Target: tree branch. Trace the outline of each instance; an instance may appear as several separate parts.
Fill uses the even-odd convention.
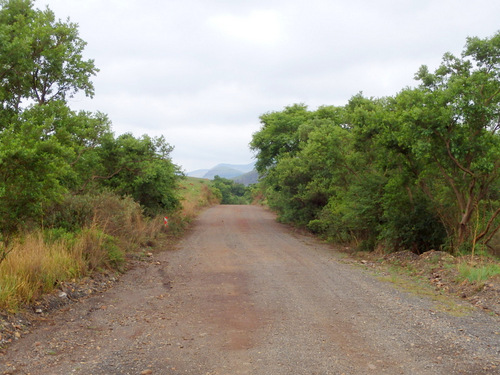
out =
[[[96,148],[95,147],[95,144],[94,146],[86,147],[82,148],[79,152],[76,158],[73,162],[70,163],[70,166],[73,167],[81,158],[85,151]]]
[[[475,241],[477,242],[481,240],[490,230],[490,228],[493,222],[500,213],[500,206],[493,214],[489,220],[487,224],[485,229],[476,237]],[[495,228],[495,229],[486,240],[485,243],[489,242],[495,233],[500,229],[500,225]]]
[[[441,172],[452,188],[455,194],[460,207],[460,210],[463,212],[466,208],[465,198],[463,196],[459,190],[456,186],[455,182],[452,177],[448,174],[443,166],[435,156],[434,155],[434,159],[439,168]]]
[[[441,137],[445,144],[448,155],[457,167],[463,171],[464,172],[472,176],[474,176],[474,174],[472,171],[465,167],[461,165],[461,164],[453,155],[451,151],[450,145],[450,141],[446,139],[443,137]]]

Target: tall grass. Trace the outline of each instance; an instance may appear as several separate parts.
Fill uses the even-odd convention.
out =
[[[97,196],[68,197],[63,208],[55,208],[48,214],[49,218],[46,222],[51,228],[40,229],[18,236],[9,243],[9,253],[0,264],[0,309],[14,311],[23,305],[32,302],[43,294],[51,292],[60,282],[80,278],[105,269],[119,271],[123,270],[126,252],[134,250],[158,235],[163,230],[160,218],[151,219],[144,217],[140,206],[130,198],[121,198],[108,192]]]
[[[105,233],[99,228],[94,225],[81,231],[70,239],[66,236],[56,239],[47,239],[42,231],[36,231],[17,238],[12,246],[12,250],[9,255],[0,265],[0,308],[12,311],[17,310],[20,306],[32,302],[43,294],[52,292],[61,282],[89,275],[96,271],[107,269],[121,271],[125,260],[125,252],[117,246],[117,239]]]
[[[110,192],[105,192],[97,195],[69,196],[59,205],[47,209],[44,222],[45,227],[19,236],[10,241],[7,255],[0,263],[0,310],[15,311],[25,304],[31,303],[45,293],[50,293],[62,282],[87,276],[105,269],[119,271],[124,269],[126,254],[149,244],[163,233],[178,235],[197,214],[201,208],[218,203],[208,180],[190,179],[184,181],[180,191],[184,197],[181,211],[173,213],[164,213],[169,216],[169,228],[163,224],[163,215],[155,218],[145,217],[139,204],[129,197],[119,197]],[[0,248],[5,249],[1,242]]]
[[[52,291],[57,282],[77,277],[85,272],[85,263],[65,240],[58,240],[49,244],[44,239],[42,233],[39,231],[16,239],[8,256],[0,265],[0,308],[10,310],[16,310],[19,306],[32,301],[44,293]]]
[[[187,177],[186,179],[182,181],[180,188],[181,190],[182,200],[181,202],[182,206],[181,215],[185,220],[189,221],[195,217],[199,212],[199,211],[205,207],[220,203],[220,196],[217,195],[212,187],[212,181],[198,178]]]

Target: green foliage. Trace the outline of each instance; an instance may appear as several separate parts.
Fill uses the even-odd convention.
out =
[[[80,205],[73,219],[63,208],[59,214],[53,212],[70,194],[76,196],[90,192],[96,193],[111,190],[122,197],[130,196],[141,204],[145,213],[151,216],[172,212],[180,206],[176,191],[180,172],[170,159],[172,148],[162,137],[152,138],[144,136],[138,139],[127,133],[116,138],[111,131],[111,122],[103,113],[73,112],[65,101],[79,91],[90,97],[95,91],[90,78],[98,72],[93,61],[83,59],[83,51],[86,44],[78,35],[77,25],[70,22],[57,20],[51,9],[37,10],[30,0],[0,1],[0,78],[2,82],[0,89],[0,231],[7,235],[26,229],[32,229],[51,221],[53,226],[57,216],[62,221],[56,225],[69,231],[90,223],[84,197],[80,203],[73,199],[72,204]]]
[[[460,280],[467,280],[472,283],[479,283],[483,282],[500,274],[500,265],[494,263],[481,265],[479,264],[474,265],[463,263],[458,266],[460,278]]]
[[[68,194],[63,197],[61,201],[52,204],[45,209],[43,219],[43,226],[49,230],[54,230],[56,234],[58,229],[64,232],[75,232],[85,227],[89,227],[94,219],[95,211],[101,196],[94,196],[89,194],[75,195]]]
[[[405,90],[395,98],[400,109],[401,133],[409,144],[408,157],[421,168],[418,172],[419,184],[436,209],[453,241],[456,248],[465,243],[487,238],[499,225],[497,218],[500,212],[498,198],[490,212],[484,213],[487,224],[477,234],[473,233],[471,225],[479,204],[495,195],[493,187],[498,185],[500,165],[500,126],[498,120],[500,113],[500,32],[488,39],[469,38],[461,58],[446,53],[441,65],[434,74],[429,73],[427,67],[423,66],[415,77],[421,81],[421,86],[414,90]]]
[[[381,232],[378,238],[384,241],[394,250],[403,250],[408,249],[416,253],[420,253],[434,249],[439,249],[446,241],[446,230],[436,214],[432,209],[431,204],[424,194],[417,190],[409,194],[400,176],[393,176],[385,186],[382,200],[384,225],[381,228]]]
[[[286,108],[281,112],[274,112],[265,114],[260,117],[261,122],[263,125],[260,131],[254,134],[253,138],[250,144],[251,149],[258,153],[256,168],[259,173],[276,164],[282,156],[289,154],[293,154],[298,150],[300,139],[297,131],[300,125],[304,122],[308,115],[307,107],[302,104],[296,104]]]
[[[0,154],[0,308],[16,309],[23,304],[31,302],[43,293],[50,292],[58,282],[86,275],[104,268],[121,271],[125,261],[125,251],[134,250],[166,229],[161,219],[154,215],[175,212],[179,206],[177,190],[181,174],[169,157],[173,148],[161,137],[155,138],[144,136],[137,138],[129,134],[114,137],[109,119],[103,113],[75,112],[68,107],[67,99],[80,92],[92,97],[94,89],[90,79],[97,71],[92,60],[83,59],[85,42],[79,38],[77,24],[57,20],[50,9],[36,10],[31,0],[0,0]]]
[[[0,3],[0,75],[2,82],[0,89],[0,108],[6,109],[16,113],[20,111],[23,104],[33,102],[40,104],[45,104],[52,101],[64,100],[81,90],[88,96],[93,96],[94,88],[89,78],[97,72],[93,60],[83,60],[82,54],[86,44],[78,35],[77,24],[56,20],[54,13],[50,9],[40,10],[34,10],[32,0],[5,0]]]
[[[0,230],[9,233],[28,225],[30,221],[39,222],[45,206],[57,201],[68,191],[63,179],[69,174],[76,153],[83,145],[90,142],[88,137],[80,138],[85,133],[73,126],[79,116],[68,109],[64,100],[81,89],[88,95],[93,95],[93,87],[90,78],[96,71],[92,61],[84,61],[81,54],[85,44],[78,36],[76,25],[55,20],[54,14],[48,9],[44,11],[35,10],[31,1],[13,0],[0,2],[0,77],[2,81],[0,94]]]
[[[44,208],[62,199],[65,194],[79,185],[83,177],[78,173],[81,169],[88,171],[90,166],[86,151],[97,145],[99,137],[109,131],[107,120],[100,115],[94,116],[82,112],[78,114],[68,109],[64,103],[58,101],[39,106],[34,106],[23,111],[16,120],[6,125],[0,133],[0,218],[0,228],[7,232],[12,232],[34,222],[40,223]]]
[[[215,176],[213,182],[213,186],[220,195],[221,204],[232,204],[236,205],[243,204],[249,204],[251,200],[251,193],[249,189],[242,184],[237,183],[233,181],[219,176]]]
[[[145,135],[138,139],[129,134],[123,134],[117,138],[107,137],[102,144],[101,148],[97,149],[100,170],[100,175],[93,175],[90,179],[96,183],[111,189],[124,196],[128,194],[143,206],[147,214],[154,216],[155,214],[172,212],[180,206],[177,191],[180,175],[179,168],[172,163],[169,155],[173,149],[162,137],[154,138]]]
[[[70,232],[65,229],[61,227],[56,227],[52,228],[46,229],[43,232],[43,239],[46,244],[51,244],[55,243],[59,241],[63,241],[68,244],[72,244],[75,242],[78,232]]]
[[[73,236],[78,235],[86,228],[97,228],[107,235],[119,239],[121,249],[132,250],[145,241],[148,235],[147,227],[154,224],[157,219],[145,218],[143,214],[144,210],[139,203],[129,196],[122,197],[110,191],[104,191],[77,195],[67,194],[60,203],[47,208],[44,218],[44,237],[47,243],[63,239],[68,242],[72,242]]]
[[[419,87],[405,89],[393,97],[375,99],[356,94],[344,107],[322,107],[315,111],[308,111],[304,105],[296,105],[261,116],[262,128],[254,136],[250,146],[257,154],[257,168],[263,177],[261,185],[270,207],[278,213],[280,220],[307,227],[314,232],[336,241],[352,242],[362,249],[371,250],[380,245],[394,249],[409,249],[417,253],[440,248],[456,251],[468,245],[470,249],[489,242],[500,227],[500,123],[500,32],[489,39],[469,38],[461,58],[445,53],[441,66],[433,74],[423,65],[415,76],[421,83]]]
[[[103,233],[99,233],[98,236],[101,243],[102,248],[106,254],[105,264],[112,269],[123,270],[122,266],[124,265],[125,259],[125,255],[122,249],[118,245],[118,240],[114,237]]]

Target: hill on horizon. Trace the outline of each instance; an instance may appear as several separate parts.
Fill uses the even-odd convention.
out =
[[[204,178],[205,174],[210,170],[208,169],[198,169],[200,170],[191,171],[186,173],[187,176],[192,177],[200,178]]]
[[[246,186],[257,183],[259,179],[259,175],[257,171],[258,170],[253,169],[253,170],[242,175],[236,177],[232,179],[234,182],[242,184]]]
[[[255,170],[255,163],[245,164],[233,164],[221,163],[210,169],[203,169],[187,172],[186,176],[201,178],[212,179],[216,176],[229,179],[236,179],[244,175],[249,174]],[[252,183],[256,183],[258,177],[256,173],[253,173],[251,178],[244,178],[245,184],[247,185]]]

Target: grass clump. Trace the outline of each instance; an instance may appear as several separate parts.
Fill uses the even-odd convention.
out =
[[[141,206],[129,197],[122,197],[107,192],[96,195],[68,196],[58,207],[50,207],[46,213],[45,227],[28,233],[22,233],[5,244],[0,244],[3,248],[8,249],[8,253],[0,262],[0,310],[15,311],[22,306],[33,302],[42,295],[51,292],[62,282],[81,278],[105,270],[120,272],[125,269],[126,253],[137,249],[160,234],[164,229],[161,219],[144,216]]]
[[[461,281],[466,280],[471,283],[482,284],[494,277],[500,275],[500,264],[494,263],[480,264],[466,263],[462,263],[458,265],[459,274],[459,278]]]
[[[58,238],[50,237],[46,238],[46,234],[41,231],[30,233],[16,239],[12,245],[12,250],[0,265],[0,309],[11,311],[16,311],[23,305],[31,303],[42,295],[53,291],[62,282],[83,277],[104,269],[118,271],[123,271],[125,262],[125,251],[119,247],[117,238],[105,233],[99,227],[93,226],[71,236],[65,235]]]
[[[0,265],[0,308],[15,311],[22,305],[31,302],[42,294],[51,292],[59,281],[78,277],[85,269],[84,264],[74,253],[64,239],[49,243],[45,241],[41,232],[36,232],[15,240],[10,253]]]

